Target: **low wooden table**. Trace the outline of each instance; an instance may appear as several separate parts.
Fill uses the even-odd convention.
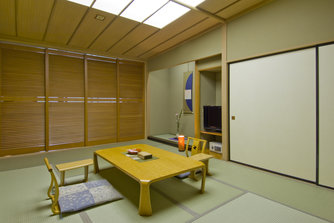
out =
[[[94,151],[94,161],[95,173],[99,173],[98,160],[98,156],[110,163],[123,172],[140,183],[139,215],[148,216],[152,215],[152,212],[150,196],[150,184],[162,180],[178,175],[182,173],[194,170],[201,168],[203,173],[201,188],[200,192],[203,193],[205,188],[206,167],[204,163],[170,152],[151,146],[144,144],[137,144],[135,145],[125,146]],[[139,148],[143,151],[151,153],[157,159],[147,160],[140,162],[128,157],[124,153],[129,149],[133,149],[135,148]]]
[[[65,171],[74,169],[84,167],[85,169],[85,176],[84,181],[87,181],[88,179],[88,169],[89,165],[93,165],[93,160],[91,159],[85,159],[87,160],[82,160],[71,162],[59,164],[56,165],[56,167],[59,171],[61,175],[61,179],[60,186],[62,186],[64,185],[65,177]]]

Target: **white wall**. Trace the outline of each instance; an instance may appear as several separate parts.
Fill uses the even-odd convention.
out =
[[[333,11],[334,7],[334,0],[275,0],[268,4],[247,14],[228,23],[227,30],[227,57],[229,61],[241,59],[284,50],[334,40],[334,31],[333,27],[334,15]]]
[[[150,72],[148,80],[150,85],[148,93],[150,100],[150,128],[149,135],[168,134],[166,133],[176,134],[176,119],[175,115],[183,108],[183,98],[184,94],[183,89],[183,76],[184,72],[195,70],[195,62],[182,64],[168,69],[166,69]],[[180,133],[189,136],[194,136],[194,114],[184,114],[181,119],[180,126]],[[195,90],[192,95],[195,96]]]
[[[152,134],[157,135],[172,132],[170,124],[168,120],[169,115],[171,111],[169,106],[170,102],[170,95],[171,81],[169,77],[169,74],[167,69],[161,70],[151,72],[148,80],[149,84],[149,90],[148,94],[149,94],[151,108],[150,115],[150,130],[149,135]]]
[[[187,42],[167,52],[152,58],[148,60],[148,71],[152,71],[167,68],[173,67],[177,65],[196,60],[209,57],[216,55],[221,54],[222,50],[222,28],[218,28],[205,34],[193,40]]]

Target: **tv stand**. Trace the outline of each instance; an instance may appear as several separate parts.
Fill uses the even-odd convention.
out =
[[[204,135],[200,138],[203,138],[207,140],[208,142],[212,141],[216,141],[221,142],[222,140],[222,133],[220,132],[203,131],[202,131],[200,131],[200,134]],[[213,151],[209,151],[209,154],[218,159],[222,159],[222,155],[223,154],[219,153]]]

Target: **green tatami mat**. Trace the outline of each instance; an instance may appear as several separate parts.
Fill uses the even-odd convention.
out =
[[[280,204],[258,196],[250,193],[246,194],[211,212],[206,215],[192,222],[197,223],[220,222],[235,223],[325,223],[329,222],[318,218],[293,209]]]
[[[214,178],[222,182],[267,198],[297,209],[328,220],[334,222],[334,190],[321,187],[313,184],[260,170],[229,162],[211,159],[210,162],[210,170],[213,174]]]
[[[167,179],[163,181],[157,182],[152,185],[153,188],[173,200],[182,205],[186,208],[199,215],[204,213],[244,193],[243,191],[234,188],[220,183],[213,180],[208,177],[206,177],[205,191],[202,195],[200,192],[201,184],[201,180],[195,181],[189,178],[181,180],[174,178]]]
[[[124,223],[144,222],[151,223],[158,223],[185,222],[194,217],[158,193],[151,189],[151,199],[153,214],[152,216],[145,217],[138,215],[138,207],[139,197],[133,203],[133,200],[127,198],[125,193],[125,199],[115,202],[103,205],[97,208],[92,208],[86,211],[88,215],[92,222],[97,223],[111,222]],[[135,190],[137,194],[139,191]]]
[[[96,150],[116,147],[121,146],[136,144],[147,144],[161,148],[169,151],[178,153],[177,148],[149,140],[133,140],[135,141],[130,141],[118,143],[113,143],[101,145],[82,147],[60,150],[51,151],[47,152],[43,152],[21,155],[6,157],[0,157],[0,171],[4,171],[16,169],[25,168],[42,165],[44,165],[43,157],[47,157],[51,163],[55,164],[80,160],[84,159],[93,158],[93,154]],[[184,155],[184,153],[179,153],[180,155]]]
[[[52,216],[50,200],[46,200],[48,187],[50,183],[50,175],[45,166],[43,158],[48,157],[51,163],[55,164],[82,159],[92,158],[95,150],[133,144],[146,144],[154,146],[182,155],[177,148],[149,140],[136,140],[128,142],[116,143],[26,155],[0,158],[0,222],[11,223],[46,223],[50,222],[92,223],[119,222],[123,223],[142,222],[150,222],[154,223],[165,222],[179,223],[186,222],[220,222],[233,223],[245,215],[241,222],[247,222],[247,219],[254,219],[248,222],[275,222],[275,218],[283,222],[306,222],[316,220],[320,222],[328,221],[334,223],[334,191],[312,184],[230,162],[213,159],[209,161],[209,170],[212,176],[207,177],[204,195],[200,193],[201,180],[195,181],[188,179],[180,180],[173,177],[160,182],[156,182],[151,185],[151,199],[153,215],[149,217],[138,216],[139,196],[139,183],[117,169],[99,157],[99,164],[101,171],[97,174],[93,174],[93,165],[89,170],[89,181],[100,179],[106,179],[123,195],[125,199],[90,208],[80,212],[64,215],[62,219],[58,215]],[[83,176],[83,168],[66,172],[66,177],[77,175]],[[225,217],[234,218],[232,220]]]
[[[47,191],[50,181],[50,175],[45,167],[39,166],[24,169],[0,172],[1,185],[0,194],[1,201],[0,202],[0,221],[6,223],[50,223],[59,222],[59,215],[55,216],[52,216],[51,208],[51,201],[47,199]],[[81,217],[77,214],[75,215],[70,215],[61,219],[61,222],[68,223],[82,223]]]

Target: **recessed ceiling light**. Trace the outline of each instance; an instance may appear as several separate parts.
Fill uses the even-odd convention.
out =
[[[120,15],[123,17],[134,20],[140,22],[144,21],[147,18],[155,12],[166,3],[169,1],[167,0],[135,0],[135,1],[130,4],[130,6]]]
[[[205,1],[206,0],[177,0],[180,2],[190,6],[195,7],[201,3]]]
[[[88,6],[88,7],[92,4],[93,0],[67,0],[69,1],[83,5]]]
[[[96,0],[96,1],[92,7],[99,10],[111,13],[117,15],[132,1],[130,0]]]
[[[162,28],[168,24],[172,22],[186,13],[190,10],[190,9],[173,2],[168,2],[165,6],[158,11],[152,16],[145,21],[144,23],[158,28]]]
[[[102,21],[104,21],[105,17],[102,15],[97,14],[95,17],[95,19]]]

